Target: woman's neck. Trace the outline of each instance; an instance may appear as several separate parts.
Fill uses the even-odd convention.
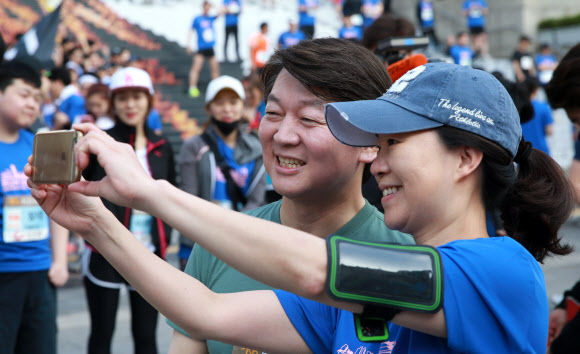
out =
[[[147,146],[147,140],[145,132],[145,129],[143,125],[138,125],[137,127],[136,125],[135,138],[135,150],[145,149]]]
[[[238,135],[238,130],[236,129],[230,134],[226,137],[220,130],[216,128],[215,131],[225,144],[232,148],[236,146]]]
[[[425,227],[420,230],[402,230],[413,236],[417,244],[423,244],[435,247],[442,245],[455,240],[485,238],[489,237],[487,232],[485,207],[478,196],[474,195],[470,202],[464,203],[459,202],[454,204],[451,202],[446,205],[454,205],[457,207],[448,207],[448,213],[444,215],[438,215],[431,218],[432,222],[427,222]]]

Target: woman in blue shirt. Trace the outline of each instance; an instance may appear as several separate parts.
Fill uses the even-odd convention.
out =
[[[341,239],[335,236],[322,240],[305,233],[221,209],[171,187],[167,183],[151,181],[143,173],[130,173],[135,158],[92,126],[76,126],[88,134],[77,146],[79,166],[83,167],[89,151],[106,164],[109,180],[96,183],[78,182],[65,190],[57,186],[33,186],[32,194],[51,217],[72,228],[95,245],[153,305],[196,339],[211,338],[269,352],[309,352],[322,353],[373,352],[541,352],[547,347],[548,307],[542,271],[537,262],[552,254],[561,255],[571,252],[570,247],[561,243],[556,232],[573,209],[572,191],[565,175],[555,162],[522,140],[518,113],[508,93],[494,77],[482,71],[454,64],[434,63],[412,69],[377,100],[330,103],[326,106],[326,123],[336,138],[347,145],[379,147],[378,155],[370,168],[382,191],[386,226],[411,234],[419,246],[413,250],[435,249],[441,260],[426,263],[430,276],[416,278],[413,284],[418,294],[436,277],[442,278],[433,289],[439,304],[428,310],[435,313],[410,311],[400,303],[413,301],[405,296],[397,305],[383,305],[399,287],[384,290],[384,284],[414,277],[414,265],[403,265],[412,255],[382,251],[404,246],[347,243],[346,251],[332,248]],[[81,195],[99,195],[120,203],[137,205],[162,218],[203,247],[246,274],[283,291],[263,291],[215,295],[204,286],[143,251],[103,209],[96,200]],[[391,321],[390,336],[373,343],[357,341],[357,334],[346,330],[355,315],[373,310]],[[512,237],[489,237],[485,228],[485,207],[500,207],[506,230]],[[355,294],[381,290],[386,296],[364,301],[347,299],[334,291],[326,292],[338,283],[351,285]],[[335,264],[360,266],[352,278],[340,278]],[[318,123],[306,113],[301,118],[315,130]],[[383,270],[395,267],[402,271],[388,276]],[[377,254],[376,263],[367,262],[371,254]],[[113,150],[123,155],[111,157]],[[266,116],[276,114],[267,108]]]

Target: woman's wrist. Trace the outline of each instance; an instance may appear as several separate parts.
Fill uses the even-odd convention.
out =
[[[161,179],[157,180],[152,180],[147,187],[143,192],[140,197],[137,201],[137,205],[136,209],[142,210],[148,214],[153,216],[160,217],[159,213],[163,210],[159,208],[163,208],[165,203],[163,202],[166,198],[169,192],[169,188],[174,188],[168,181]]]

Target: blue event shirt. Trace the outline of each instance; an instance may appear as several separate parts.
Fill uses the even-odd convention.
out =
[[[470,47],[466,46],[455,45],[450,48],[450,54],[454,60],[455,64],[471,66],[473,57],[474,57],[474,53]]]
[[[482,0],[468,0],[464,1],[462,9],[467,12],[467,25],[469,28],[476,27],[484,27],[485,23],[485,17],[483,13],[484,9],[487,9],[487,5],[486,1]]]
[[[214,47],[215,43],[216,36],[214,26],[214,22],[217,17],[211,16],[200,15],[194,19],[192,25],[192,29],[195,29],[197,33],[197,50],[204,50],[211,49]]]
[[[362,0],[362,5],[363,7],[368,6],[372,7],[376,6],[382,2],[382,0]],[[363,27],[365,28],[369,26],[374,22],[375,18],[372,17],[368,17],[363,14]]]
[[[553,65],[557,63],[557,60],[553,54],[549,54],[545,55],[541,54],[537,54],[535,57],[535,63],[538,70],[538,79],[542,85],[545,85],[551,80],[553,72],[552,70],[543,71],[539,69],[542,65]]]
[[[534,117],[528,122],[521,124],[523,136],[525,140],[531,142],[534,148],[538,149],[550,155],[549,148],[547,144],[545,133],[545,127],[549,125],[553,124],[553,119],[550,106],[546,103],[535,100],[532,100],[532,104],[534,108]]]
[[[230,173],[234,181],[245,195],[251,183],[250,179],[255,167],[255,161],[253,160],[247,163],[241,165],[236,162],[234,158],[234,150],[226,144],[218,136],[218,150],[230,168]],[[226,190],[226,180],[220,168],[216,165],[216,180],[213,198],[215,202],[229,209],[233,209],[232,201]]]
[[[158,130],[162,130],[163,127],[161,117],[158,110],[154,108],[152,108],[147,118],[147,124],[149,128],[150,129],[154,131]]]
[[[224,0],[223,3],[224,6],[229,9],[235,9],[238,11],[235,13],[226,13],[225,18],[225,27],[236,26],[238,25],[239,12],[241,8],[242,4],[241,0]]]
[[[72,94],[65,98],[58,106],[58,111],[65,113],[68,117],[71,123],[73,122],[77,116],[87,114],[85,101],[83,97],[77,94]],[[54,114],[57,112],[55,111],[45,115],[44,119],[47,126],[52,129],[54,126]]]
[[[315,22],[315,17],[311,15],[308,11],[299,11],[299,26],[314,26]],[[299,0],[298,5],[299,3],[299,7],[301,6],[305,6],[309,9],[319,5],[319,0]]]
[[[438,247],[443,264],[444,282],[444,310],[446,319],[448,338],[437,337],[391,324],[389,328],[390,336],[385,342],[365,343],[358,341],[354,328],[353,315],[346,311],[340,310],[279,290],[275,292],[288,317],[309,347],[315,353],[364,353],[368,354],[419,353],[465,353],[469,352],[538,353],[546,350],[549,310],[543,274],[539,264],[525,248],[510,237],[495,237],[471,240],[457,240]]]
[[[348,39],[358,41],[362,40],[363,34],[363,32],[361,28],[357,26],[347,27],[343,26],[339,31],[339,38],[344,39]]]
[[[8,205],[7,198],[25,198],[32,202],[29,188],[26,183],[27,179],[22,170],[27,163],[28,156],[32,154],[34,135],[26,130],[20,130],[18,140],[13,143],[0,142],[0,268],[0,272],[20,272],[46,270],[50,268],[52,257],[49,243],[50,235],[50,228],[47,235],[41,239],[24,242],[17,242],[8,228],[7,223],[15,222],[14,217],[24,219],[15,225],[22,225],[22,229],[43,225],[46,229],[49,225],[49,219],[35,201],[34,205],[26,206],[21,205],[16,207]]]
[[[421,22],[421,26],[424,28],[432,28],[434,25],[435,20],[434,17],[434,12],[433,3],[429,1],[420,1],[419,4],[420,7],[419,10]]]
[[[279,44],[281,49],[285,49],[292,46],[297,44],[302,40],[306,39],[306,35],[302,31],[298,30],[296,32],[292,32],[288,31],[281,34],[278,41]]]

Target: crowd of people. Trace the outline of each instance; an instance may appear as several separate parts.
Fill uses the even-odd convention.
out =
[[[463,8],[469,31],[460,33],[448,52],[455,62],[409,66],[393,84],[393,64],[410,63],[418,54],[413,49],[395,48],[381,52],[379,44],[390,37],[414,37],[416,29],[410,20],[390,14],[390,1],[335,1],[344,23],[336,38],[314,38],[318,0],[299,0],[297,21],[291,17],[273,55],[268,56],[267,22],[250,40],[251,74],[241,79],[221,74],[215,55],[215,17],[207,0],[192,24],[188,42],[197,34],[197,46],[185,48],[193,57],[187,95],[200,98],[199,74],[207,58],[212,76],[203,94],[206,117],[202,133],[186,140],[176,155],[163,133],[160,116],[154,108],[155,91],[153,78],[128,48],[106,48],[91,41],[87,46],[70,35],[61,36],[54,68],[40,68],[32,61],[13,60],[0,64],[0,128],[2,227],[0,253],[0,310],[0,341],[7,353],[56,352],[56,288],[67,282],[66,246],[71,232],[85,240],[81,270],[92,325],[87,346],[89,354],[110,352],[121,288],[129,288],[133,340],[136,353],[155,353],[158,310],[174,330],[169,352],[231,353],[249,349],[267,352],[420,352],[436,348],[443,352],[476,352],[490,346],[511,352],[542,352],[576,352],[578,284],[566,292],[564,300],[550,313],[540,264],[547,256],[564,256],[573,250],[557,233],[574,207],[574,190],[580,190],[580,141],[569,178],[552,158],[545,138],[553,133],[551,109],[564,108],[574,125],[580,118],[576,86],[580,73],[578,45],[558,62],[545,43],[535,56],[530,52],[531,39],[523,34],[511,59],[516,82],[471,67],[475,56],[488,54],[484,20],[488,10],[485,1],[465,1]],[[86,135],[74,149],[85,180],[65,186],[30,183],[33,132],[39,129],[77,129]],[[225,16],[225,53],[232,35],[238,62],[238,17],[244,4],[237,0],[225,0],[217,16]],[[417,1],[418,27],[437,44],[432,1]],[[173,227],[179,232],[179,271],[164,261]],[[539,99],[545,91],[548,103]]]

